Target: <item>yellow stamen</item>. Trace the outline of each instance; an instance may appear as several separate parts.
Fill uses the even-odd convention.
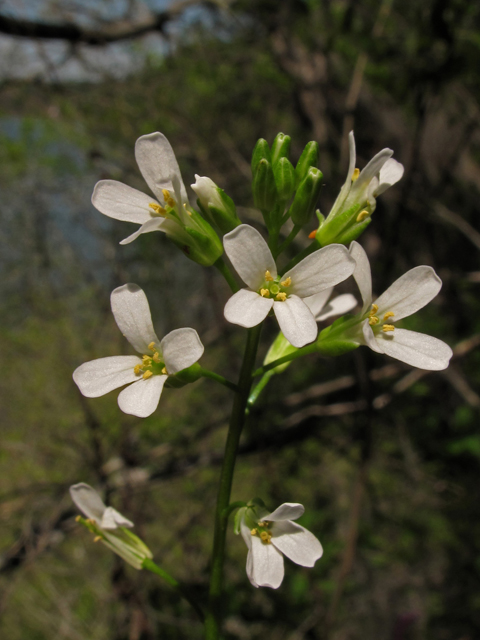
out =
[[[163,217],[163,215],[164,217],[166,212],[165,210],[162,206],[156,203],[149,203],[149,208],[151,208],[154,212],[156,214]]]
[[[388,324],[384,324],[382,328],[383,331],[386,332],[394,331],[395,327],[394,325]]]
[[[146,379],[150,378],[153,374],[154,373],[150,370],[148,370],[144,372],[142,377],[146,380]]]
[[[376,325],[379,321],[379,318],[375,316],[371,316],[369,319],[369,325],[372,326]]]
[[[268,282],[273,281],[274,279],[271,275],[270,271],[268,270],[266,271],[265,272],[265,281]]]
[[[289,287],[291,284],[291,279],[289,276],[287,279],[282,282],[281,281],[281,286],[285,287]]]
[[[281,292],[277,294],[275,298],[276,301],[284,301],[287,299],[287,295],[285,292]]]
[[[166,367],[163,367],[161,373],[165,375],[168,375]]]
[[[152,351],[155,351],[156,349],[155,343],[153,341],[148,345],[148,349]]]
[[[355,168],[353,173],[352,176],[352,182],[355,182],[358,178],[360,174],[360,170],[359,168]]]
[[[155,352],[152,359],[156,363],[160,363],[161,361],[160,354],[157,352]]]
[[[372,304],[372,308],[370,312],[369,311],[369,316],[373,316],[377,313],[378,309],[378,305],[374,304]]]
[[[141,373],[142,369],[142,365],[138,364],[134,367],[134,373],[135,375],[139,375]]]
[[[271,544],[271,541],[272,535],[270,532],[264,531],[262,533],[261,531],[260,537],[263,542],[267,544]]]
[[[144,365],[150,365],[152,361],[152,357],[147,355],[143,355],[142,358]]]
[[[167,189],[163,189],[162,192],[164,199],[166,204],[171,207],[174,208],[176,204],[170,193]]]
[[[263,287],[260,291],[260,295],[263,297],[269,298],[270,297],[270,293],[268,289],[263,289]]]
[[[81,519],[81,516],[77,515],[75,519],[75,520],[77,523],[81,521],[82,517]]]
[[[253,528],[250,532],[252,536],[258,535],[257,534],[257,529],[255,528]]]
[[[365,219],[370,215],[368,211],[366,210],[362,210],[358,215],[356,219],[356,222],[361,222]]]
[[[102,540],[102,536],[96,536],[94,539],[94,543],[96,543]]]
[[[88,524],[95,525],[96,523],[94,519],[90,518],[89,518],[84,521]]]
[[[258,526],[263,527],[269,527],[270,525],[271,524],[267,521],[260,521],[262,522],[258,522]]]
[[[383,319],[385,321],[387,321],[389,318],[394,317],[395,314],[391,311],[389,311],[385,313]]]

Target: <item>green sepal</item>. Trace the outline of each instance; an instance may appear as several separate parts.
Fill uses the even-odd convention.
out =
[[[295,225],[302,226],[308,222],[315,210],[318,198],[322,185],[323,175],[321,171],[314,167],[310,167],[304,179],[299,186],[297,190],[292,204],[289,210],[290,216]]]
[[[222,234],[226,234],[241,224],[241,221],[238,217],[235,205],[232,199],[226,194],[224,190],[217,186],[216,191],[221,206],[218,206],[210,202],[206,208],[201,203],[199,199],[197,199],[197,204],[204,215],[210,224],[217,227]]]
[[[351,207],[340,214],[330,219],[328,217],[323,224],[317,231],[316,238],[322,246],[338,242],[337,238],[342,236],[347,230],[353,219],[358,213],[360,208],[358,204],[356,204]]]
[[[271,152],[268,144],[266,140],[261,137],[257,142],[252,153],[251,168],[253,175],[255,172],[255,170],[260,160],[265,159],[271,162]]]
[[[273,166],[282,158],[288,158],[290,151],[291,140],[290,136],[286,135],[282,133],[278,133],[272,145],[271,150],[271,161]]]
[[[198,212],[190,210],[191,214],[190,218],[191,226],[185,226],[184,230],[188,235],[191,242],[180,242],[174,241],[190,259],[203,266],[210,266],[216,262],[223,253],[223,246],[217,234],[209,223],[201,217]]]
[[[258,506],[268,511],[268,510],[264,502],[261,498],[257,497],[255,497],[248,503],[249,505]]]
[[[271,163],[263,157],[257,165],[254,171],[252,186],[253,195],[255,206],[262,211],[271,211],[274,207],[277,201],[278,197],[273,169]]]
[[[165,383],[165,386],[171,388],[181,388],[186,385],[195,382],[202,377],[202,368],[198,363],[194,363],[194,364],[187,368],[173,375],[170,375]]]
[[[305,147],[295,168],[296,181],[296,185],[299,185],[305,177],[310,167],[318,167],[319,157],[319,146],[317,142],[311,140]]]
[[[359,347],[359,343],[348,338],[348,331],[352,326],[352,321],[356,321],[356,317],[350,314],[346,315],[336,319],[332,324],[321,331],[316,340],[316,346],[319,353],[326,356],[339,356],[349,352]]]
[[[264,366],[298,350],[289,343],[280,331],[271,345],[265,357],[263,364]],[[272,370],[272,373],[279,374],[283,372],[292,362],[286,362],[279,365]]]
[[[234,531],[235,535],[239,535],[241,530],[241,522],[247,510],[247,507],[243,507],[239,509],[238,509],[234,517]]]
[[[369,225],[372,220],[371,215],[362,222],[357,223],[351,227],[344,233],[337,238],[336,242],[340,244],[349,245],[353,241],[357,239]]]
[[[277,162],[273,164],[273,169],[278,196],[280,200],[286,202],[292,197],[295,189],[295,171],[293,166],[289,160],[285,157],[281,157]]]

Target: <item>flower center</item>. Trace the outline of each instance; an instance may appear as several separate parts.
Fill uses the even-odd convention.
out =
[[[372,308],[368,314],[369,322],[370,326],[375,327],[379,325],[380,321],[379,317],[376,315],[378,311],[378,305],[372,303]],[[396,327],[392,324],[388,324],[387,321],[395,315],[392,311],[388,311],[383,315],[383,319],[382,332],[393,332]],[[379,326],[376,328],[379,329]]]
[[[143,379],[147,379],[154,375],[168,375],[166,368],[161,355],[157,349],[154,342],[151,342],[147,347],[152,351],[153,355],[142,355],[142,364],[135,365],[134,370],[135,375],[142,375]]]
[[[264,281],[258,292],[262,297],[269,298],[274,298],[275,301],[284,301],[288,298],[288,293],[287,289],[291,286],[292,282],[291,278],[289,277],[282,281],[280,276],[273,278],[269,270],[266,270],[264,277]]]
[[[265,521],[261,521],[257,523],[258,526],[252,529],[250,532],[252,536],[255,536],[260,538],[264,544],[271,544],[272,533],[270,529],[272,523]]]
[[[149,203],[149,208],[153,210],[152,211],[151,213],[152,217],[165,217],[166,214],[166,210],[162,206],[157,203],[153,203]]]

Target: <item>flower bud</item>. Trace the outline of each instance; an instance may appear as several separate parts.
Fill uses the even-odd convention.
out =
[[[290,208],[289,213],[294,223],[299,226],[306,224],[314,212],[322,184],[323,176],[322,172],[318,169],[314,167],[310,167],[304,179],[299,186],[296,192],[294,200]]]
[[[290,136],[286,135],[282,133],[278,133],[272,145],[271,152],[271,161],[274,166],[281,158],[288,158],[290,150],[291,140]]]
[[[217,234],[209,223],[201,217],[199,213],[193,210],[189,209],[187,222],[183,228],[181,236],[179,235],[171,236],[171,240],[183,251],[185,255],[195,262],[203,266],[211,266],[223,253],[223,246]]]
[[[275,182],[275,178],[271,164],[267,159],[263,158],[259,162],[254,171],[253,178],[252,187],[254,202],[256,207],[263,211],[271,211],[276,204],[278,196]]]
[[[286,157],[282,157],[273,165],[273,169],[278,196],[280,200],[286,202],[292,197],[295,189],[295,171],[292,164],[290,162]]]
[[[265,159],[271,162],[271,152],[268,144],[265,139],[261,138],[257,142],[253,150],[251,164],[252,174],[254,174],[258,164],[260,160]]]
[[[217,226],[222,233],[227,233],[242,223],[237,216],[235,205],[232,199],[208,177],[201,177],[195,174],[196,182],[191,186],[197,195],[198,199],[198,203],[202,211],[208,219],[210,223]]]
[[[198,380],[202,375],[202,368],[198,363],[194,363],[194,364],[187,368],[182,370],[174,375],[169,375],[169,376],[165,383],[165,386],[171,388],[181,388],[186,385],[194,382]]]
[[[295,169],[296,179],[296,184],[299,185],[305,177],[310,167],[318,167],[319,155],[319,147],[317,142],[311,140],[305,147],[298,161]]]

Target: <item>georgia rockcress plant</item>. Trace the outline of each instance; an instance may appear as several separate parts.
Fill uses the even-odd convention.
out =
[[[403,166],[391,158],[393,151],[382,149],[361,172],[357,169],[353,131],[349,136],[350,160],[347,178],[327,218],[317,210],[318,228],[310,234],[311,244],[281,269],[277,260],[315,211],[322,179],[318,165],[318,144],[309,142],[294,168],[289,159],[290,137],[278,133],[271,147],[262,139],[257,142],[252,155],[252,198],[264,217],[268,238],[239,219],[232,199],[209,178],[197,176],[192,188],[196,194],[198,211],[191,205],[172,148],[163,134],[157,132],[139,138],[135,146],[136,161],[154,197],[113,180],[103,180],[96,184],[91,201],[102,214],[141,226],[120,244],[130,243],[143,233],[162,231],[193,261],[203,266],[215,266],[230,285],[233,294],[225,304],[225,320],[248,329],[243,364],[236,384],[198,364],[205,348],[194,328],[176,328],[160,340],[154,330],[147,298],[141,288],[134,284],[121,285],[111,293],[111,306],[118,327],[140,356],[112,356],[85,363],[74,370],[73,379],[86,397],[97,397],[128,384],[117,397],[121,411],[144,418],[156,411],[164,385],[177,388],[203,377],[215,380],[235,392],[218,493],[208,602],[205,609],[192,599],[175,579],[153,562],[149,548],[129,530],[134,525],[111,507],[106,507],[95,490],[83,483],[72,486],[71,497],[86,517],[78,519],[102,542],[137,569],[144,568],[158,574],[190,602],[205,623],[205,639],[218,639],[221,630],[223,569],[227,521],[235,510],[235,533],[241,533],[248,549],[246,571],[253,586],[279,588],[284,575],[283,554],[299,565],[312,567],[323,552],[318,538],[294,521],[304,513],[302,504],[285,503],[270,513],[260,498],[229,504],[238,445],[246,414],[272,376],[284,372],[292,360],[315,352],[335,357],[363,345],[421,369],[440,370],[447,367],[453,351],[437,338],[398,328],[395,323],[425,306],[440,291],[441,281],[430,266],[416,266],[395,282],[373,302],[371,273],[367,255],[356,240],[371,222],[377,197],[403,176]],[[273,312],[281,330],[268,351],[262,367],[254,369],[262,322]],[[358,304],[350,293],[329,300],[334,286],[354,275],[364,305],[356,315],[345,315]],[[342,316],[319,333],[317,323],[338,314]],[[294,227],[281,243],[281,229],[290,217]],[[246,287],[241,289],[223,257],[223,252]],[[252,392],[252,381],[261,376]]]

